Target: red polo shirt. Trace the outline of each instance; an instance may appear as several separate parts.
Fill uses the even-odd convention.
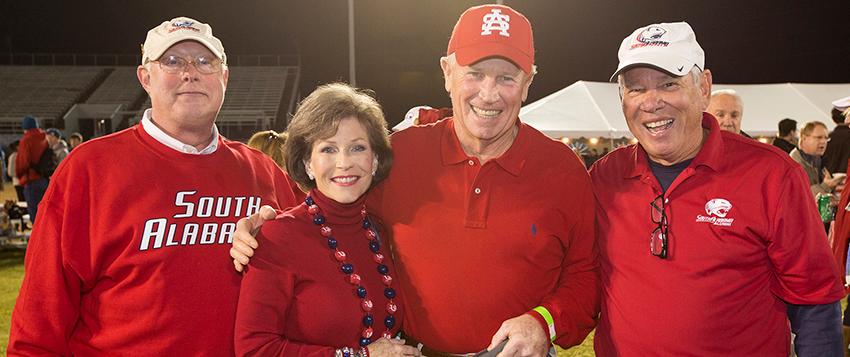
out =
[[[710,131],[700,151],[690,164],[675,180],[665,194],[669,227],[669,257],[665,260],[649,254],[649,237],[656,225],[651,221],[650,202],[662,192],[648,165],[646,153],[639,144],[616,150],[596,163],[590,171],[598,204],[597,214],[603,278],[602,314],[595,336],[595,349],[599,356],[624,355],[715,355],[788,356],[790,336],[785,304],[822,304],[835,302],[843,296],[841,275],[830,254],[823,228],[814,206],[806,177],[800,166],[781,150],[738,135],[720,131],[716,121],[705,113],[701,125]]]
[[[405,332],[432,348],[451,353],[475,352],[486,348],[503,321],[523,314],[540,305],[544,306],[554,317],[556,343],[565,346],[580,343],[594,325],[599,297],[598,254],[594,238],[593,198],[588,175],[579,159],[568,147],[521,123],[515,141],[506,153],[481,165],[477,159],[464,153],[455,133],[453,118],[429,125],[412,127],[392,135],[395,162],[390,177],[372,193],[369,204],[391,231],[400,285],[406,299]]]

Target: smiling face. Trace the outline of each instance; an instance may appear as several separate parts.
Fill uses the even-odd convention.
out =
[[[721,129],[727,131],[738,134],[741,132],[741,123],[743,115],[743,106],[741,102],[736,96],[729,94],[719,94],[711,97],[709,105],[706,111],[710,113],[716,118]]]
[[[308,173],[314,176],[317,189],[326,196],[340,203],[350,203],[355,201],[368,190],[372,181],[373,172],[377,165],[377,159],[371,147],[367,131],[361,123],[354,117],[348,117],[340,120],[337,131],[332,137],[318,140],[313,143],[309,159],[304,163]]]
[[[648,67],[635,67],[624,72],[620,79],[623,112],[630,130],[653,161],[666,165],[670,165],[695,157],[703,143],[702,114],[707,105],[711,84],[711,75],[708,69],[699,74],[701,80],[696,84],[691,74],[680,77],[676,77]]]
[[[137,75],[141,84],[150,96],[153,112],[153,118],[158,124],[168,129],[177,130],[181,128],[208,127],[212,125],[222,105],[229,72],[226,67],[215,73],[207,74],[199,73],[193,64],[189,64],[183,71],[176,73],[169,73],[162,69],[158,62],[150,62],[145,65],[138,67]],[[199,57],[215,58],[211,51],[203,45],[194,41],[182,41],[169,48],[160,58],[176,56],[191,62]]]
[[[524,72],[511,62],[500,58],[491,58],[480,61],[468,66],[460,66],[452,56],[442,58],[441,63],[445,78],[445,86],[450,95],[454,111],[455,130],[459,140],[468,154],[499,155],[510,147],[515,135],[515,126],[521,106],[527,96],[532,77]]]

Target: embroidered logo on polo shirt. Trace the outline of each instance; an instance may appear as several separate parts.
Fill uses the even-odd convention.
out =
[[[731,226],[735,218],[727,217],[728,213],[732,209],[732,205],[728,200],[720,198],[716,198],[708,201],[705,206],[705,211],[707,215],[705,216],[698,214],[695,221],[699,223],[701,222],[710,223],[716,226]]]

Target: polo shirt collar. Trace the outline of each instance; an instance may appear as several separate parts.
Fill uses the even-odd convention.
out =
[[[695,168],[699,166],[705,166],[715,171],[719,171],[722,167],[724,155],[724,146],[720,129],[716,119],[709,114],[704,112],[701,123],[702,129],[708,129],[709,132],[698,153],[694,158],[689,166]],[[630,161],[632,164],[630,169],[624,170],[626,178],[641,176],[651,173],[648,161],[648,155],[641,145],[637,144],[636,149],[632,151],[632,156]]]
[[[513,142],[506,152],[499,157],[491,160],[496,163],[506,171],[515,176],[519,176],[526,160],[525,149],[528,144],[531,129],[517,118],[516,123],[518,127],[517,135]],[[442,134],[441,143],[441,153],[443,165],[451,165],[456,164],[470,160],[470,156],[466,154],[461,145],[455,131],[453,118],[448,118]]]

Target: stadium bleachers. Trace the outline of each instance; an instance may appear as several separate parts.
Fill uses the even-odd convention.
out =
[[[60,120],[75,103],[96,104],[112,104],[121,105],[121,113],[132,118],[124,125],[131,125],[139,121],[142,110],[150,107],[150,100],[136,79],[136,66],[33,66],[0,66],[0,135],[20,135],[20,118],[29,114],[39,118],[43,126],[64,125]],[[226,95],[218,120],[219,130],[230,139],[247,139],[253,132],[269,129],[282,130],[286,122],[286,114],[293,110],[294,98],[297,92],[299,67],[295,66],[230,66],[230,76]],[[125,118],[114,118],[119,121]]]
[[[51,124],[58,119],[75,103],[93,89],[106,72],[106,68],[102,67],[74,66],[0,66],[0,133],[5,133],[8,121],[13,120],[15,124],[15,132],[19,132],[20,119],[26,115],[33,115],[41,119],[44,124]]]
[[[104,81],[92,94],[85,102],[89,104],[121,104],[126,110],[133,109],[134,104],[145,94],[144,90],[139,84],[136,74],[136,67],[115,67]]]

